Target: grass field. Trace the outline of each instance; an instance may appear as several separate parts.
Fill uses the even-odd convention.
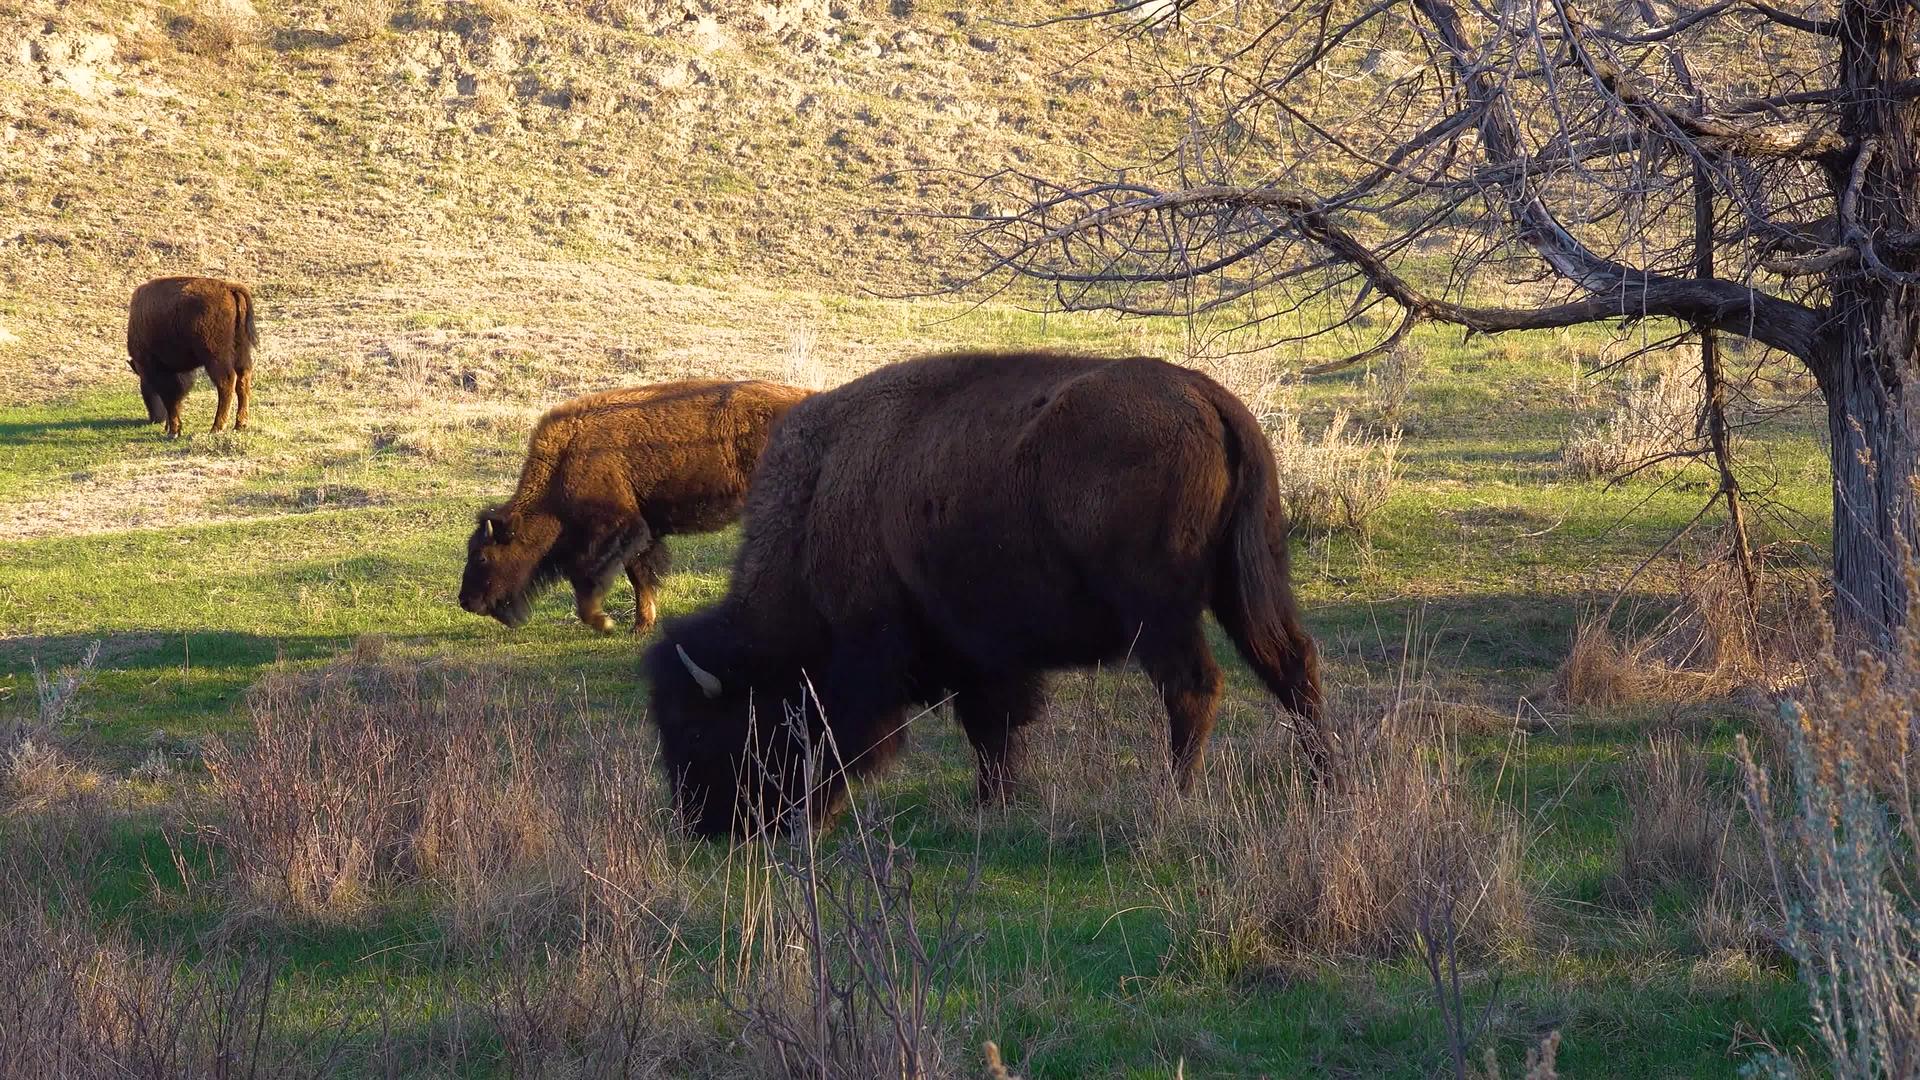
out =
[[[320,693],[330,680],[419,679],[431,700],[477,679],[526,709],[506,712],[563,745],[645,756],[635,642],[589,634],[556,592],[520,632],[466,615],[452,601],[473,510],[509,490],[541,381],[535,367],[509,400],[363,406],[299,358],[262,367],[257,431],[165,442],[141,424],[128,386],[1,410],[0,488],[11,504],[72,516],[54,528],[23,519],[0,551],[0,686],[9,715],[34,713],[33,664],[54,671],[100,643],[94,672],[53,736],[59,765],[17,777],[5,828],[49,854],[32,878],[72,882],[63,924],[196,964],[272,955],[267,1019],[277,1053],[344,1071],[522,1072],[527,1045],[549,1060],[596,1061],[576,1028],[526,1042],[495,1008],[520,970],[557,968],[588,921],[524,908],[584,902],[554,883],[554,851],[522,852],[484,903],[460,879],[416,870],[371,874],[354,898],[299,904],[257,887],[230,826],[232,787],[202,760],[229,761],[302,702],[347,726],[366,701]],[[1475,929],[1459,959],[1467,1007],[1486,1024],[1478,1043],[1512,1062],[1554,1030],[1564,1076],[1734,1076],[1751,1046],[1803,1044],[1804,994],[1757,930],[1765,910],[1719,870],[1635,879],[1622,854],[1664,789],[1647,779],[1649,738],[1677,738],[1705,797],[1736,833],[1730,741],[1752,714],[1728,693],[1651,692],[1607,709],[1571,706],[1552,687],[1575,633],[1711,494],[1706,474],[1652,473],[1615,485],[1567,478],[1559,455],[1576,417],[1601,409],[1607,388],[1582,372],[1608,345],[1566,336],[1467,344],[1435,335],[1422,341],[1402,416],[1401,480],[1363,532],[1306,529],[1298,539],[1297,582],[1349,725],[1395,727],[1394,706],[1428,716],[1413,752],[1515,846],[1510,884],[1525,896],[1523,925]],[[966,749],[939,714],[917,720],[910,761],[861,793],[865,817],[912,856],[915,904],[953,907],[948,964],[914,974],[943,990],[930,1021],[949,1073],[976,1074],[978,1041],[993,1037],[1024,1076],[1187,1075],[1428,1076],[1446,1066],[1446,1031],[1420,951],[1405,933],[1277,932],[1223,905],[1219,890],[1276,887],[1275,869],[1242,881],[1229,868],[1284,823],[1271,776],[1291,767],[1275,709],[1235,670],[1206,795],[1168,805],[1151,769],[1163,726],[1138,675],[1062,678],[1028,794],[1004,813],[973,809]],[[651,818],[638,825],[655,862],[650,928],[631,926],[653,968],[648,1069],[667,1075],[766,1071],[770,1030],[723,1006],[724,973],[756,926],[783,925],[778,850],[713,851],[669,835]],[[929,336],[1131,349],[1175,344],[1090,318],[1036,326],[990,308],[937,324],[938,309],[865,303],[815,332],[805,360],[829,382],[858,371],[833,363],[839,337]],[[1825,493],[1812,416],[1791,411],[1748,445],[1770,467],[1778,521],[1819,520]],[[662,614],[686,611],[720,593],[734,534],[678,539]],[[1310,420],[1376,408],[1363,373],[1309,383],[1294,406]],[[1616,624],[1648,623],[1678,605],[1676,569],[1663,558],[1633,582]],[[170,476],[191,477],[190,494],[154,501],[148,528],[113,494]],[[863,882],[841,861],[857,829],[824,839],[825,881]],[[648,806],[660,801],[650,772],[624,773]],[[768,350],[758,373],[777,374],[793,358]],[[1697,561],[1710,528],[1672,550]],[[1277,902],[1312,891],[1280,874]]]
[[[1007,163],[1066,177],[1185,125],[1147,50],[1088,51],[1076,25],[1014,31],[1055,4],[1003,4],[1008,24],[901,0],[770,0],[702,19],[655,0],[23,1],[0,26],[0,658],[0,1076],[419,1075],[986,1076],[985,1039],[1021,1077],[1454,1076],[1453,1043],[1513,1074],[1551,1036],[1564,1077],[1733,1077],[1765,1049],[1811,1054],[1810,1011],[1742,808],[1733,750],[1791,675],[1734,639],[1711,471],[1695,461],[1617,476],[1622,454],[1667,448],[1655,358],[1616,367],[1661,327],[1473,338],[1424,329],[1394,357],[1295,386],[1283,378],[1358,341],[1275,348],[1194,325],[880,296],[941,284],[943,236],[901,207],[988,213],[966,173]],[[1165,793],[1165,719],[1137,672],[1062,673],[1012,807],[975,808],[970,753],[940,709],[915,719],[910,752],[830,835],[731,847],[690,843],[666,822],[632,638],[590,634],[556,592],[515,632],[461,612],[454,600],[474,512],[510,493],[534,418],[579,392],[694,375],[835,384],[917,351],[960,346],[1051,347],[1166,356],[1211,371],[1267,415],[1290,486],[1312,513],[1295,534],[1295,580],[1352,753],[1351,785],[1318,792],[1302,783],[1283,716],[1214,634],[1231,686],[1199,791],[1183,800]],[[143,278],[182,271],[245,278],[261,301],[252,431],[207,435],[212,392],[195,389],[178,443],[146,424],[122,351],[125,296]],[[1824,424],[1802,375],[1729,345],[1743,387],[1738,446],[1770,594],[1762,623],[1783,633],[1813,611],[1830,518]],[[679,615],[721,595],[737,535],[677,538],[660,614]],[[1367,468],[1381,498],[1340,521]]]

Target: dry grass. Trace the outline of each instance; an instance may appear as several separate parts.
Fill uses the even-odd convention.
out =
[[[396,10],[395,0],[336,0],[331,25],[336,32],[348,41],[364,41],[378,36],[388,31]]]
[[[1624,641],[1599,621],[1588,619],[1577,626],[1569,653],[1556,674],[1556,694],[1570,706],[1605,711],[1640,700],[1660,684],[1659,673],[1649,658],[1651,644],[1643,640]]]
[[[17,1080],[105,1076],[230,1078],[259,1074],[298,1076],[315,1072],[298,1060],[270,1060],[256,1034],[269,1009],[274,964],[256,950],[199,956],[189,965],[186,947],[156,950],[143,946],[121,931],[97,929],[86,919],[93,883],[83,876],[105,853],[109,832],[106,814],[77,812],[12,821],[0,846],[0,1009],[0,1077]],[[317,1052],[312,1061],[325,1061],[318,1041],[299,1050]]]
[[[1528,1050],[1522,1072],[1518,1074],[1518,1080],[1558,1080],[1557,1055],[1561,1042],[1561,1033],[1557,1030],[1550,1033],[1535,1047]],[[1483,1069],[1475,1080],[1501,1080],[1502,1074],[1494,1051],[1490,1047],[1486,1053]]]
[[[168,27],[183,49],[198,56],[207,57],[224,57],[257,39],[260,33],[259,16],[250,0],[196,0],[190,9],[175,16]]]
[[[1659,618],[1633,633],[1620,633],[1600,617],[1585,618],[1577,625],[1569,652],[1555,675],[1555,695],[1570,706],[1601,711],[1652,701],[1677,702],[1700,701],[1752,686],[1774,691],[1795,683],[1806,670],[1806,612],[1823,608],[1818,599],[1806,596],[1787,575],[1762,577],[1759,597],[1750,604],[1741,574],[1724,549],[1711,549],[1697,560],[1674,559],[1675,604]]]
[[[319,919],[349,916],[406,888],[425,888],[435,897],[453,943],[475,949],[501,936],[541,938],[565,920],[626,924],[674,907],[681,878],[666,852],[667,823],[651,799],[654,782],[650,753],[635,748],[622,728],[484,670],[435,672],[375,661],[342,662],[315,675],[275,675],[254,692],[248,704],[253,738],[245,743],[214,742],[205,753],[215,811],[209,830],[230,855],[237,884],[246,898],[280,914]]]
[[[1255,355],[1237,355],[1221,362],[1194,362],[1249,406],[1267,433],[1276,458],[1279,490],[1295,530],[1345,529],[1363,533],[1369,519],[1387,504],[1400,478],[1401,428],[1388,420],[1371,427],[1357,423],[1346,408],[1334,409],[1323,425],[1309,424],[1300,400],[1299,379],[1286,377]]]
[[[1739,868],[1729,863],[1736,806],[1733,799],[1710,786],[1706,758],[1697,748],[1683,745],[1678,738],[1668,736],[1654,738],[1629,761],[1622,783],[1629,813],[1621,834],[1620,868],[1612,884],[1614,893],[1632,902],[1648,901],[1657,890],[1674,886],[1714,891],[1731,872],[1737,877]]]
[[[1568,474],[1581,479],[1613,479],[1631,471],[1652,465],[1694,443],[1701,406],[1700,390],[1679,365],[1667,367],[1638,366],[1623,377],[1614,407],[1605,417],[1578,419],[1563,441],[1560,457]]]
[[[754,1055],[759,1075],[816,1077],[822,1080],[929,1080],[954,1074],[952,1016],[944,1006],[971,936],[961,933],[959,921],[977,882],[977,870],[956,886],[931,891],[920,883],[914,851],[899,842],[884,811],[856,801],[831,838],[815,833],[809,812],[795,814],[800,834],[791,838],[767,829],[732,849],[730,860],[742,874],[737,892],[730,897],[726,919],[736,935],[709,973],[722,1000],[742,1024],[742,1039]]]
[[[1368,520],[1388,502],[1400,478],[1399,450],[1402,435],[1397,424],[1385,421],[1374,428],[1357,423],[1347,409],[1337,407],[1321,426],[1308,423],[1300,397],[1300,384],[1249,356],[1203,367],[1251,408],[1266,432],[1276,458],[1278,483],[1283,502],[1295,530],[1345,529],[1363,533]]]
[[[1459,947],[1471,955],[1489,955],[1525,944],[1532,932],[1531,901],[1523,875],[1524,838],[1518,823],[1470,792],[1454,751],[1444,743],[1424,747],[1390,736],[1351,764],[1340,783],[1317,786],[1249,760],[1228,763],[1211,797],[1216,818],[1203,843],[1205,869],[1195,887],[1192,931],[1196,944],[1234,969],[1257,967],[1297,968],[1307,962],[1348,955],[1388,955],[1414,948],[1422,934],[1426,911],[1451,902]]]

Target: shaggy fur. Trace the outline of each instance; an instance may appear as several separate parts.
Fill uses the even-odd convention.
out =
[[[769,383],[698,380],[616,390],[575,398],[545,413],[534,430],[516,494],[507,504],[483,511],[470,540],[459,600],[462,608],[518,627],[529,617],[532,599],[540,589],[563,577],[573,585],[579,619],[606,633],[614,626],[601,607],[617,573],[623,567],[637,598],[633,633],[645,633],[655,621],[655,590],[667,564],[666,535],[721,529],[738,517],[752,472],[776,420],[811,392]]]
[[[130,304],[127,338],[129,366],[139,379],[142,398],[151,422],[164,422],[169,439],[181,433],[180,408],[199,368],[205,368],[219,395],[211,432],[223,429],[236,398],[235,430],[246,428],[251,393],[252,349],[258,342],[254,321],[254,302],[248,287],[239,283],[199,277],[168,277],[147,282],[135,290]]]
[[[1184,789],[1200,763],[1223,679],[1203,635],[1202,613],[1211,607],[1245,659],[1282,703],[1304,719],[1305,746],[1318,764],[1324,758],[1316,648],[1300,622],[1289,587],[1286,525],[1276,489],[1274,459],[1253,415],[1231,394],[1200,373],[1148,358],[1113,360],[1061,355],[974,353],[926,357],[890,366],[798,405],[777,430],[755,477],[729,593],[716,607],[671,622],[644,660],[666,769],[684,817],[697,832],[715,836],[782,819],[803,801],[823,821],[840,806],[847,778],[877,770],[900,749],[910,708],[951,698],[978,758],[980,796],[1002,797],[1013,775],[1012,738],[1041,708],[1044,671],[1134,658],[1159,685],[1170,720],[1171,762]]]

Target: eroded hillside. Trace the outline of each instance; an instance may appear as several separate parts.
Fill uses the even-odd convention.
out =
[[[123,297],[140,279],[172,271],[235,275],[258,285],[273,342],[340,353],[377,354],[355,312],[439,309],[446,289],[493,312],[541,308],[613,283],[654,278],[722,284],[730,298],[747,288],[849,294],[867,284],[896,289],[941,266],[937,229],[874,208],[969,209],[967,174],[1038,160],[1072,172],[1075,154],[1118,154],[1173,113],[1154,114],[1146,76],[1129,87],[1124,49],[1085,58],[1085,35],[1013,29],[940,4],[803,0],[745,5],[611,0],[345,0],[329,4],[235,0],[31,0],[0,17],[0,364],[15,401],[52,398],[118,371]],[[600,336],[620,329],[571,311],[569,325]]]

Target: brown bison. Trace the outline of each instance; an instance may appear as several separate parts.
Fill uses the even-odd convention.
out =
[[[246,428],[251,393],[252,349],[258,342],[254,321],[254,301],[247,285],[202,277],[170,277],[152,280],[135,289],[130,305],[127,338],[129,365],[138,378],[150,422],[164,422],[170,439],[181,434],[180,407],[193,383],[196,369],[205,368],[218,393],[217,408],[211,431],[221,431],[237,396],[234,429]]]
[[[750,477],[776,420],[811,392],[771,383],[695,380],[608,391],[572,399],[547,412],[535,426],[517,490],[509,503],[483,511],[471,536],[459,600],[464,609],[518,627],[528,619],[533,595],[562,576],[572,584],[579,619],[604,633],[614,625],[601,606],[616,574],[623,566],[636,595],[635,634],[647,631],[655,620],[655,590],[667,564],[666,535],[718,530],[738,518]]]
[[[1236,397],[1202,374],[1150,358],[1111,360],[1067,355],[978,353],[931,356],[886,367],[795,407],[774,434],[754,480],[728,595],[714,607],[671,621],[644,659],[665,769],[685,820],[702,835],[748,830],[807,805],[824,822],[843,801],[846,778],[877,770],[903,745],[908,709],[948,699],[977,756],[980,797],[1003,797],[1013,774],[1012,738],[1041,708],[1044,671],[1135,658],[1158,686],[1170,719],[1171,764],[1183,790],[1199,766],[1223,679],[1204,637],[1202,613],[1211,608],[1247,662],[1282,703],[1303,718],[1304,743],[1317,767],[1325,758],[1316,646],[1301,625],[1290,590],[1286,524],[1276,489],[1274,457],[1255,419]],[[816,751],[842,764],[812,772],[818,786],[805,792],[806,760]]]

